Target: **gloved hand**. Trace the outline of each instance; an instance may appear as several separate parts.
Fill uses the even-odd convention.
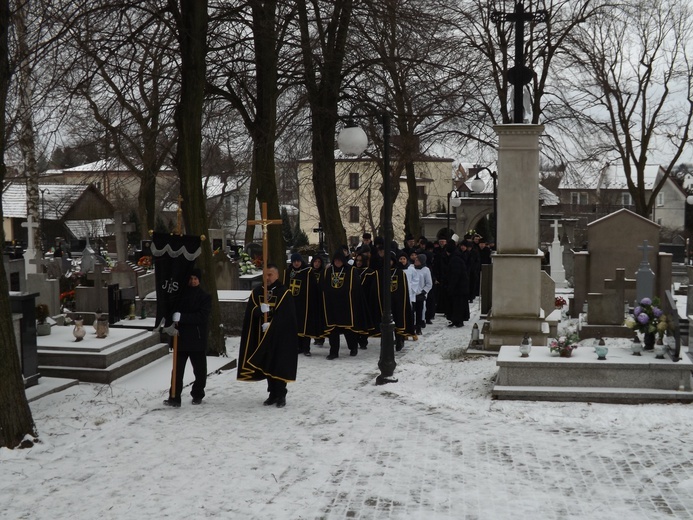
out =
[[[181,313],[179,312],[174,312],[172,317],[172,321],[177,323],[178,322],[180,321],[181,317]]]
[[[260,305],[260,309],[262,313],[267,313],[270,311],[270,307],[269,305],[265,303],[261,303]]]
[[[268,322],[264,322],[263,324],[262,322],[261,328],[263,333],[266,332],[270,325],[270,323]]]

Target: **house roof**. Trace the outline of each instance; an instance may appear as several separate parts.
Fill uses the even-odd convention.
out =
[[[113,207],[93,185],[57,184],[39,184],[39,212],[45,220],[62,220],[81,198],[87,195],[103,199],[101,203],[106,213],[113,213]],[[26,218],[28,214],[26,200],[26,184],[13,182],[6,185],[3,189],[2,195],[3,217],[8,218]]]
[[[587,190],[616,190],[620,191],[628,189],[625,170],[622,163],[609,163],[603,165],[593,162],[572,163],[567,166],[566,171],[559,185],[559,189],[568,190],[582,189]],[[664,171],[659,164],[646,164],[644,172],[644,189],[652,190]]]

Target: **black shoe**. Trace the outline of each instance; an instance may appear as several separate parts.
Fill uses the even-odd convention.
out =
[[[430,325],[434,323],[432,321],[431,319],[427,319],[426,318],[425,323]]]
[[[358,352],[358,349],[356,348],[354,349],[350,349],[350,356],[357,356]]]
[[[396,340],[395,347],[397,352],[401,351],[404,345],[404,340],[398,337]]]
[[[336,355],[328,354],[330,355],[326,356],[326,359],[331,360],[333,360],[339,357],[340,356]]]
[[[194,405],[198,405],[202,403],[202,398],[193,398],[192,400],[192,404]]]
[[[305,351],[303,352],[304,356],[309,357],[313,356],[312,355],[310,351]]]
[[[282,408],[286,406],[286,400],[284,396],[282,396],[277,398],[276,405],[277,408]]]
[[[280,398],[276,396],[270,395],[263,403],[264,406],[269,406],[275,404],[279,401]]]
[[[367,350],[368,346],[367,348],[367,345],[363,345],[359,346],[359,349],[363,350]]]
[[[163,401],[163,404],[167,406],[174,407],[181,407],[181,402],[182,401],[169,398]]]
[[[458,322],[460,323],[455,323],[454,326],[458,328],[465,326],[463,322]]]
[[[417,329],[415,332],[417,336],[422,335],[422,333],[421,329]]]
[[[449,327],[453,327],[456,325],[452,322],[449,322],[447,326]]]

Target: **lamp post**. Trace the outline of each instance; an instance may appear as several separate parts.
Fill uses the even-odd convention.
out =
[[[384,112],[380,114],[383,128],[383,219],[384,241],[384,256],[380,276],[380,289],[382,297],[382,311],[380,357],[378,364],[381,373],[376,379],[376,386],[398,381],[391,378],[396,367],[394,343],[394,324],[392,318],[390,288],[390,267],[391,245],[393,239],[390,166],[390,115]],[[340,132],[337,139],[339,150],[348,155],[359,155],[364,152],[368,144],[368,140],[364,131],[350,120]]]
[[[454,209],[461,205],[460,194],[455,188],[447,194],[447,220],[446,229],[447,239],[450,240],[452,236],[450,225],[450,211],[451,205]]]
[[[479,177],[479,173],[484,171],[488,172],[492,179],[493,183],[493,230],[494,240],[496,240],[496,247],[497,245],[497,176],[497,172],[491,170],[487,167],[482,167],[476,171],[476,175],[470,184],[472,191],[476,193],[482,193],[485,187],[485,182]]]

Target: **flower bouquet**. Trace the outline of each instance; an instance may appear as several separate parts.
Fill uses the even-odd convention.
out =
[[[256,261],[253,260],[242,248],[239,252],[239,269],[242,274],[251,274],[257,271],[261,271],[261,259],[260,262],[260,267],[258,267]]]
[[[578,346],[580,340],[578,335],[574,332],[555,338],[550,341],[549,346],[550,352],[557,353],[561,357],[571,357],[572,353]]]
[[[643,334],[652,333],[656,333],[662,338],[669,327],[667,317],[660,307],[660,300],[655,297],[654,299],[644,298],[641,300],[639,305],[634,308],[633,315],[628,317],[625,321],[624,325]]]
[[[631,315],[625,320],[624,325],[629,328],[643,334],[643,341],[645,345],[645,350],[653,350],[656,336],[663,337],[670,326],[669,319],[660,306],[660,299],[656,297],[652,299],[646,298],[641,299],[639,305],[634,308],[632,317]]]
[[[562,309],[566,304],[567,303],[565,299],[561,296],[556,296],[555,299],[555,307],[558,309]]]

